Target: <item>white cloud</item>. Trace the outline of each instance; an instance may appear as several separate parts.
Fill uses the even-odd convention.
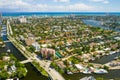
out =
[[[54,0],[54,2],[69,2],[71,0]]]
[[[80,3],[82,4],[75,4],[67,6],[68,9],[78,11],[89,11],[94,10],[94,7],[86,5],[87,4]]]
[[[95,7],[91,6],[81,3],[76,4],[62,5],[59,6],[55,5],[41,4],[36,3],[38,4],[36,4],[28,3],[22,0],[0,0],[0,10],[3,10],[4,12],[5,9],[9,11],[20,11],[18,12],[22,11],[29,12],[35,12],[33,11],[37,12],[40,11],[38,12],[43,11],[48,11],[46,12],[53,11],[62,11],[60,12],[67,11],[92,11],[95,9],[93,8]]]
[[[102,3],[108,4],[109,2],[110,1],[105,1]]]
[[[24,2],[22,0],[9,0],[9,1],[8,0],[2,0],[0,1],[1,4],[0,4],[0,8],[3,8],[4,9],[5,8],[5,9],[10,9],[10,10],[22,10],[23,9],[24,10],[24,9],[28,9],[28,7],[30,7],[30,4]],[[2,4],[2,5],[1,5]]]
[[[54,6],[48,5],[42,5],[38,4],[40,5],[36,5],[37,11],[41,11],[42,8],[42,11],[55,11],[59,12],[60,10],[60,12],[67,11],[90,11],[94,10],[94,7],[93,6],[89,6],[82,3],[80,4],[76,4],[65,6],[61,5],[61,6],[52,5]]]
[[[107,4],[109,3],[109,0],[91,0],[89,1],[96,2],[101,2]]]
[[[95,2],[101,2],[106,0],[89,0]]]

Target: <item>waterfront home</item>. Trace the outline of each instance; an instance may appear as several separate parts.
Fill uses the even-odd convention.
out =
[[[4,42],[0,41],[0,45],[4,44],[2,43]]]
[[[12,65],[11,68],[12,72],[16,72],[16,68],[17,69],[15,65]]]
[[[13,74],[11,73],[16,72],[17,69],[15,65],[9,66],[6,65],[6,68],[4,65],[4,69],[6,69],[7,70],[9,74]]]
[[[3,61],[10,61],[10,57],[8,56],[3,56]]]

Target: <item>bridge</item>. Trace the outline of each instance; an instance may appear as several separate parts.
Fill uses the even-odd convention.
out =
[[[9,40],[3,42],[6,42],[4,43],[11,42]]]
[[[7,29],[3,29],[3,30],[0,31],[2,32],[7,31],[5,30]]]
[[[6,27],[2,27],[2,30],[6,29]]]
[[[33,61],[34,60],[28,59],[23,61],[22,61],[19,63],[25,64]]]
[[[8,34],[1,33],[1,36],[7,35]]]

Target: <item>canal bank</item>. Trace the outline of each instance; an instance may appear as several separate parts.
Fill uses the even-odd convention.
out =
[[[94,63],[105,64],[110,62],[114,60],[115,58],[120,56],[120,52],[117,52],[111,55],[104,56],[98,59],[97,57],[96,60],[90,62]]]
[[[65,79],[68,80],[78,80],[84,77],[89,76],[94,76],[96,79],[101,78],[100,80],[111,80],[109,79],[116,80],[120,80],[120,69],[113,69],[115,70],[111,70],[107,71],[110,73],[104,74],[100,74],[102,75],[91,73],[93,74],[85,74],[81,73],[71,74],[63,74],[63,77],[67,78]],[[114,57],[116,57],[120,56],[120,52],[118,52],[116,53],[111,55],[100,57],[102,58],[96,59],[93,61],[92,62],[92,63],[105,64],[109,62],[110,62],[116,58]],[[120,32],[119,30],[114,30],[116,29],[112,30],[114,29],[108,27],[102,26],[100,21],[90,20],[83,20],[84,23],[89,26],[96,27],[103,29],[117,31],[115,32]]]
[[[112,79],[116,80],[120,80],[120,69],[115,69],[117,70],[110,70],[108,74],[84,74],[80,73],[72,74],[63,74],[63,78],[64,76],[66,80],[78,80],[84,77],[89,76],[93,76],[97,79],[100,78],[104,78],[100,80],[108,80]]]
[[[104,78],[100,80],[110,80],[111,79],[116,80],[120,80],[120,73],[119,75],[120,71],[120,68],[115,68],[117,69],[112,69],[108,70],[108,73],[106,74],[94,74],[96,73],[88,74],[79,73],[73,74],[63,74],[63,77],[67,78],[65,79],[68,80],[74,80],[75,77],[77,79],[75,80],[80,80],[78,79],[88,76],[93,76],[97,79],[100,78]],[[118,53],[116,53],[115,54],[106,56],[104,56],[98,59],[98,58],[93,61],[90,62],[97,64],[104,65],[109,62],[110,64],[112,60],[113,61],[116,56],[118,56],[118,54],[119,54],[120,57],[120,54]]]
[[[25,65],[28,71],[27,76],[19,80],[48,80],[48,78],[44,76],[39,71],[37,71],[37,69],[30,63],[25,64]],[[20,61],[26,60],[26,59],[21,53],[11,42],[6,42],[6,47],[5,48],[4,47],[2,51],[7,52],[8,48],[11,52]],[[4,41],[8,41],[6,33],[5,33],[6,31],[4,32],[4,35],[2,36],[2,38]],[[4,30],[7,28],[4,28]],[[4,26],[5,27],[5,26]]]
[[[39,70],[40,70],[40,71],[43,75],[46,75],[47,72],[48,77],[49,75],[51,79],[54,80],[65,80],[61,75],[61,74],[56,71],[56,70],[49,67],[51,62],[51,61],[40,60],[37,56],[36,54],[32,54],[31,52],[27,51],[25,47],[19,43],[18,44],[19,40],[17,43],[17,39],[16,41],[14,37],[13,39],[10,35],[13,35],[13,33],[11,29],[10,23],[11,22],[7,21],[7,32],[8,38],[10,41],[11,42],[12,42],[15,47],[28,59],[32,59],[30,60],[35,61],[36,64],[31,63]],[[44,74],[43,73],[44,70]]]

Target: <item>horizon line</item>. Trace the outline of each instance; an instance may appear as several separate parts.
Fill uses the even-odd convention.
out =
[[[32,12],[26,12],[28,11],[24,12],[21,11],[21,12],[14,11],[12,12],[0,12],[1,13],[120,13],[120,10],[119,12],[115,11],[107,12],[102,11],[104,12],[100,11],[102,12],[97,11],[99,12],[95,11],[97,12],[92,11],[88,12],[89,11],[83,12],[78,12],[74,11],[72,12],[70,11],[66,12],[68,11],[63,12],[59,12],[55,11],[51,12],[47,11],[49,12],[34,12],[30,11]]]

